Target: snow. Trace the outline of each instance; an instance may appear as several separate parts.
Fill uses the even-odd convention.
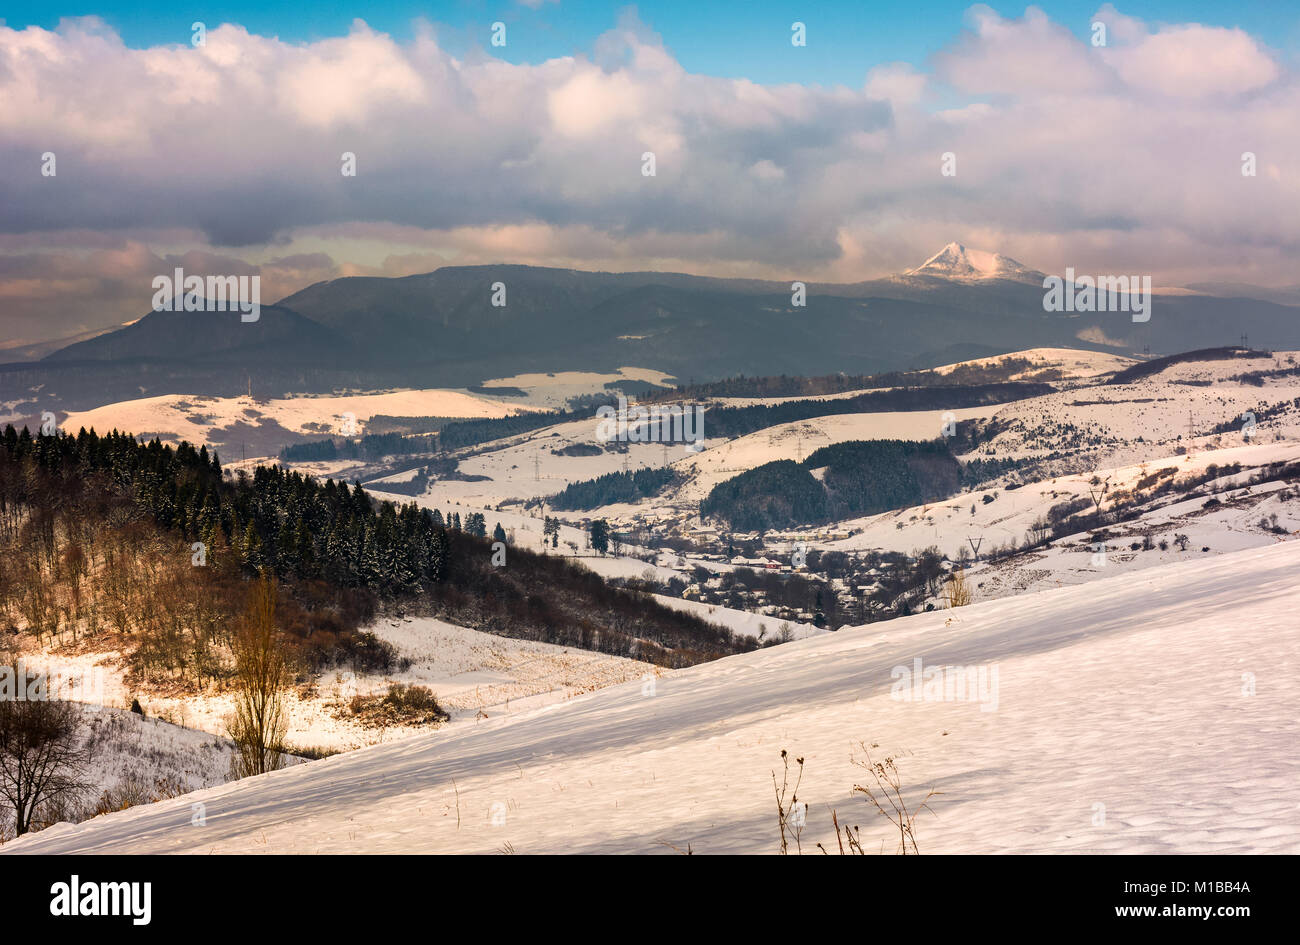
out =
[[[686,455],[682,444],[627,444],[627,453],[605,451],[593,456],[559,456],[554,452],[573,445],[598,446],[597,429],[600,422],[593,408],[590,417],[549,426],[539,430],[475,447],[460,454],[459,473],[487,478],[480,481],[451,479],[431,481],[428,494],[429,505],[441,508],[454,505],[491,506],[514,499],[529,499],[557,494],[570,484],[627,468],[632,470],[679,461]]]
[[[1225,484],[1242,476],[1218,479],[1220,505],[1207,509],[1205,497],[1175,503],[1152,510],[1133,521],[1108,526],[1105,557],[1096,557],[1087,531],[1060,539],[1047,548],[1027,552],[993,564],[979,564],[968,572],[975,600],[1063,585],[1083,583],[1120,572],[1143,570],[1207,554],[1216,555],[1293,540],[1300,532],[1300,501],[1282,501],[1276,494],[1287,488],[1284,483],[1265,483],[1242,490]],[[1275,514],[1283,535],[1261,527],[1258,522]],[[1175,539],[1180,535],[1187,537],[1186,549],[1179,549]],[[1151,549],[1131,547],[1149,537]]]
[[[968,360],[934,368],[933,372],[940,375],[948,375],[959,368],[968,367],[992,367],[1008,361],[1028,360],[1033,366],[1010,377],[1012,381],[1031,379],[1041,371],[1050,370],[1059,371],[1066,379],[1088,379],[1112,373],[1137,363],[1134,359],[1109,353],[1065,348],[1039,347],[1008,354]]]
[[[608,384],[623,381],[642,381],[658,386],[670,386],[674,381],[673,376],[653,369],[630,367],[622,367],[615,373],[581,372],[529,373],[485,381],[483,387],[512,387],[526,392],[526,397],[512,397],[510,401],[548,409],[563,409],[570,399],[579,396],[609,392]]]
[[[903,272],[903,276],[933,276],[941,278],[963,280],[979,280],[999,278],[1026,280],[1037,274],[1015,260],[997,253],[969,249],[957,242],[951,242],[920,266]]]
[[[488,717],[563,700],[603,687],[664,672],[650,663],[580,649],[493,635],[427,617],[386,619],[369,628],[414,661],[409,670],[365,682],[356,688],[361,693],[385,692],[388,681],[428,686],[453,719]]]
[[[87,760],[76,776],[80,786],[62,798],[64,817],[82,819],[91,817],[99,805],[119,809],[125,804],[147,803],[156,798],[173,796],[225,783],[230,778],[234,746],[228,739],[188,729],[122,709],[82,705],[80,741]],[[12,815],[0,813],[0,838],[13,829]],[[288,764],[301,763],[301,759],[289,758]]]
[[[747,470],[781,459],[802,460],[821,447],[852,440],[891,439],[922,441],[938,438],[950,414],[959,422],[992,416],[999,408],[995,405],[949,411],[935,410],[837,414],[775,425],[750,434],[710,446],[705,452],[692,455],[673,464],[692,478],[669,498],[670,502],[699,502],[717,485]]]
[[[92,804],[103,790],[112,790],[133,782],[155,789],[161,784],[174,792],[194,790],[224,784],[230,776],[234,747],[230,740],[124,710],[107,707],[96,711],[85,710],[84,717],[91,748],[89,764],[81,779],[92,786],[83,796]]]
[[[1109,483],[1110,492],[1132,489],[1140,479],[1161,469],[1175,468],[1178,480],[1203,473],[1211,465],[1242,464],[1242,472],[1229,481],[1244,481],[1247,476],[1272,463],[1300,461],[1300,443],[1284,442],[1203,451],[1192,455],[1163,457],[1130,465],[1105,468],[1028,483],[1014,490],[996,487],[971,491],[934,503],[841,522],[838,527],[859,531],[847,540],[809,543],[815,547],[842,551],[889,550],[907,553],[934,545],[944,554],[955,558],[970,537],[983,540],[982,552],[1006,543],[1022,544],[1031,525],[1056,505],[1077,499],[1089,499],[1093,476]],[[1111,527],[1122,534],[1124,526]]]
[[[782,626],[789,627],[792,639],[803,639],[809,636],[830,632],[813,625],[795,620],[787,620],[763,614],[729,608],[718,605],[655,594],[655,598],[668,607],[692,613],[711,623],[719,624],[727,627],[737,634],[766,642],[780,637]]]
[[[61,428],[74,433],[82,427],[103,433],[115,429],[138,435],[168,433],[197,445],[225,442],[224,433],[239,424],[260,425],[274,423],[298,435],[360,435],[374,415],[467,418],[500,418],[533,408],[454,390],[430,389],[327,396],[304,396],[263,400],[247,397],[221,397],[171,394],[108,404],[91,410],[69,413]]]
[[[942,793],[916,824],[922,853],[1299,853],[1300,697],[1294,684],[1300,645],[1294,614],[1300,605],[1300,543],[1284,543],[1069,587],[818,636],[611,688],[554,705],[373,747],[70,826],[63,824],[0,848],[3,853],[493,853],[672,852],[666,844],[700,853],[770,853],[779,849],[772,781],[783,748],[806,761],[800,797],[809,803],[802,849],[834,848],[830,812],[861,828],[865,848],[893,850],[889,825],[851,791],[868,776],[853,760],[896,754],[907,800],[915,805],[931,787]],[[985,667],[990,687],[979,700],[905,700],[891,696],[897,676],[918,659],[927,667]],[[191,826],[190,804],[205,803],[207,826]]]

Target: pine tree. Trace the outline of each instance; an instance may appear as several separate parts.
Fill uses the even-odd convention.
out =
[[[300,520],[297,525],[295,554],[299,574],[306,577],[315,577],[318,573],[314,544],[310,528],[305,520]]]
[[[589,530],[591,547],[602,555],[608,551],[610,534],[608,523],[603,519],[597,519],[590,523]]]
[[[297,532],[287,514],[282,523],[277,537],[275,566],[281,574],[293,574],[297,572],[299,561],[297,553]]]
[[[244,567],[255,572],[260,571],[264,565],[264,561],[260,536],[256,530],[254,522],[250,519],[243,533],[240,551],[240,559]]]
[[[357,573],[357,583],[375,590],[379,590],[382,576],[382,571],[376,537],[375,528],[364,528],[360,537]]]

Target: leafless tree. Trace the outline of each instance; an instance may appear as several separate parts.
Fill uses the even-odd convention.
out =
[[[277,593],[274,583],[264,576],[252,586],[247,613],[233,643],[235,662],[235,713],[228,723],[228,730],[238,749],[232,763],[236,777],[251,776],[278,769],[282,765],[287,723],[284,712],[283,696],[287,675],[284,641],[276,623],[275,613]]]
[[[58,803],[85,786],[79,779],[88,758],[80,735],[81,715],[76,704],[54,700],[22,700],[4,697],[0,702],[0,803],[13,812],[16,835],[21,836],[39,824],[42,807]]]

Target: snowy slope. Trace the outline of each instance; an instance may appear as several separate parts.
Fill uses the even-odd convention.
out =
[[[1010,361],[1029,361],[1032,367],[1011,376],[1009,380],[1016,381],[1037,379],[1043,372],[1051,372],[1057,379],[1080,380],[1093,378],[1120,370],[1136,363],[1133,359],[1110,353],[1066,348],[1039,347],[1008,354],[968,360],[934,368],[933,374],[948,375],[960,368],[994,367]]]
[[[943,794],[916,826],[921,852],[1300,852],[1300,754],[1300,695],[1297,690],[1300,543],[1287,543],[1061,589],[828,634],[667,674],[652,687],[635,682],[528,713],[374,747],[73,826],[60,826],[1,848],[4,853],[553,852],[670,852],[665,843],[700,853],[775,852],[778,846],[771,777],[783,748],[807,761],[800,797],[809,803],[802,847],[831,842],[830,811],[861,827],[869,851],[888,841],[888,827],[850,790],[867,776],[851,759],[897,752],[906,795],[913,804],[932,786]],[[996,665],[997,685],[982,702],[891,699],[892,672],[920,658],[926,667]],[[190,827],[190,804],[199,799],[207,806],[207,826]]]
[[[74,433],[82,427],[103,432],[115,429],[140,435],[169,434],[197,445],[226,442],[239,426],[275,426],[299,435],[361,435],[374,415],[469,418],[500,418],[536,408],[453,390],[431,389],[328,396],[307,396],[261,400],[246,396],[228,397],[171,394],[120,402],[69,414],[60,427]]]
[[[1300,462],[1300,442],[1281,442],[1208,450],[1191,455],[1163,457],[1139,464],[1111,467],[1027,483],[1016,490],[994,487],[976,490],[929,504],[841,522],[837,527],[858,531],[852,537],[836,542],[810,542],[813,547],[849,552],[879,549],[909,553],[935,544],[947,556],[954,558],[972,537],[983,541],[983,551],[1005,544],[1022,544],[1033,522],[1046,516],[1053,506],[1075,500],[1088,499],[1094,476],[1107,482],[1112,493],[1121,490],[1131,491],[1149,473],[1174,468],[1177,481],[1203,474],[1210,465],[1242,464],[1242,474],[1224,479],[1224,488],[1242,481],[1270,464]]]
[[[186,439],[196,446],[226,447],[225,461],[237,458],[239,451],[231,455],[230,445],[245,445],[250,456],[275,455],[284,444],[298,438],[364,434],[371,417],[378,415],[410,417],[506,417],[535,409],[506,399],[494,399],[453,390],[391,390],[382,393],[323,396],[294,396],[264,400],[242,396],[167,394],[109,404],[68,414],[59,426],[71,434],[83,428],[104,433],[114,430],[176,442]]]
[[[1223,477],[1215,482],[1217,506],[1206,506],[1204,497],[1174,503],[1153,509],[1134,520],[1107,526],[1106,555],[1099,556],[1088,531],[1065,537],[1047,547],[1022,553],[992,564],[982,563],[970,569],[969,576],[975,601],[1090,581],[1119,573],[1146,569],[1209,554],[1222,554],[1294,540],[1300,533],[1300,503],[1286,483],[1272,482],[1239,489],[1222,485],[1242,477]],[[1179,535],[1187,539],[1185,549],[1178,546]],[[1152,547],[1138,547],[1148,538]],[[1280,530],[1261,526],[1261,520]]]

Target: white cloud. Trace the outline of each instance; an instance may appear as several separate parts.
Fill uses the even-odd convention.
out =
[[[1169,96],[1194,98],[1215,95],[1237,95],[1257,90],[1275,81],[1280,76],[1280,69],[1266,51],[1248,34],[1238,29],[1213,28],[1194,24],[1167,28],[1133,45],[1117,50],[1113,59],[1115,67],[1130,89],[1141,92],[1150,91]]]

